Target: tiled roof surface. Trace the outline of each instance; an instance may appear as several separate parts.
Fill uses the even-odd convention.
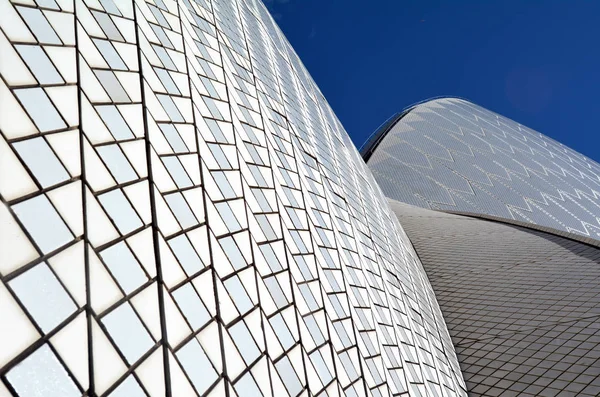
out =
[[[428,210],[392,201],[391,205],[411,240],[424,266],[433,287],[454,343],[468,389],[472,396],[522,395],[527,396],[596,396],[600,394],[600,249],[559,235],[493,221]]]
[[[462,99],[454,98],[443,98],[422,103],[410,109],[391,127],[382,127],[381,136],[375,135],[367,149],[363,149],[363,155],[385,195],[393,199],[425,208],[486,214],[509,219],[514,219],[600,239],[600,164],[573,150],[523,125]]]

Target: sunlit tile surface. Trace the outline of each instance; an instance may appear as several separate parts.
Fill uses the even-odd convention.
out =
[[[444,321],[421,264],[371,176],[333,112],[260,1],[254,0],[0,0],[0,360],[0,393],[24,396],[298,396],[465,395],[464,383]]]
[[[485,214],[532,223],[578,234],[600,240],[600,164],[573,150],[533,130],[462,99],[444,98],[426,102],[415,106],[389,128],[381,129],[388,132],[381,136],[376,136],[361,151],[368,159],[369,168],[386,196],[399,201],[426,208]]]

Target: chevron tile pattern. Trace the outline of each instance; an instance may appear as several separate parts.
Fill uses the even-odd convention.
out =
[[[333,112],[261,2],[249,0],[0,0],[0,396],[294,396],[427,396],[466,395],[464,382],[442,314],[419,260],[367,168]]]
[[[461,99],[447,98],[431,101],[415,106],[391,128],[376,148],[368,161],[369,167],[386,196],[399,201],[426,208],[485,214],[528,222],[600,239],[600,164],[539,133],[508,119]]]

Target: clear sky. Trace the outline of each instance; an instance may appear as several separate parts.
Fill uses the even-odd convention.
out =
[[[545,134],[600,162],[600,133],[596,119],[600,116],[600,0],[367,0],[264,0],[272,14],[319,86],[356,145],[360,146],[379,125],[396,112],[418,101],[441,95],[460,96]]]

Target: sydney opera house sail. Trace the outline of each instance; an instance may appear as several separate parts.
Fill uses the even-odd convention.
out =
[[[462,99],[448,98],[420,103],[389,119],[359,152],[261,0],[0,0],[0,397],[246,397],[547,396],[600,396],[600,165],[541,134]]]
[[[425,208],[492,215],[497,217],[518,220],[590,237],[600,240],[600,164],[549,138],[516,122],[461,99],[453,98],[442,98],[417,105],[398,115],[380,129],[361,150],[375,178],[386,196],[396,200]]]
[[[95,396],[127,397],[150,396],[427,396],[466,395],[465,384],[440,308],[418,257],[367,168],[314,82],[259,0],[0,0],[0,396],[54,397]]]

